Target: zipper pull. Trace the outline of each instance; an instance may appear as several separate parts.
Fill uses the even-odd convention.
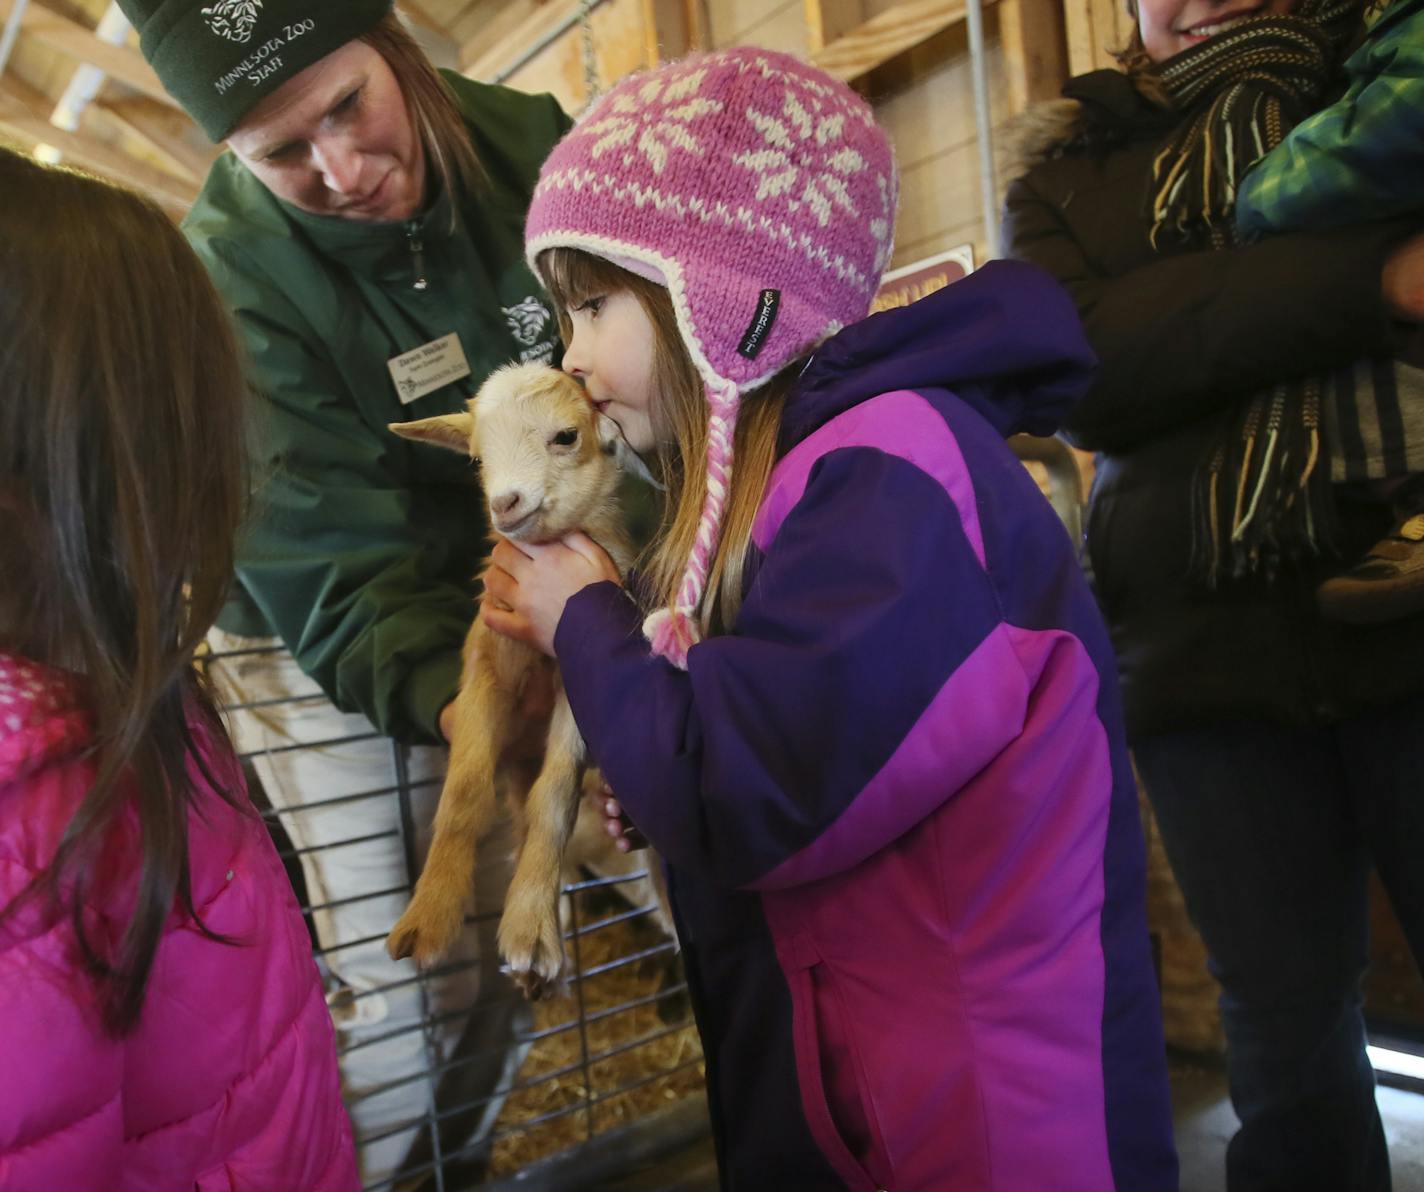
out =
[[[428,287],[428,281],[425,275],[425,271],[423,251],[423,241],[421,235],[421,225],[419,220],[411,220],[407,225],[408,246],[412,256],[413,280],[413,290],[424,292]]]

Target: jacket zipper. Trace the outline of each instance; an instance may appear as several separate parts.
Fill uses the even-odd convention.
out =
[[[425,273],[425,268],[421,220],[411,219],[406,226],[408,245],[412,258],[413,280],[412,287],[417,291],[425,291],[428,287],[428,280]]]

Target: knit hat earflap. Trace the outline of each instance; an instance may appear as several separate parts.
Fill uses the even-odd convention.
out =
[[[257,104],[294,75],[368,31],[392,10],[393,0],[118,0],[119,7],[140,34],[140,49],[171,95],[215,143],[222,142]]]
[[[656,653],[685,668],[688,649],[699,640],[700,611],[731,480],[734,435],[741,395],[765,382],[841,328],[866,316],[891,252],[898,185],[890,144],[864,101],[840,81],[788,55],[750,47],[690,57],[626,79],[601,98],[556,147],[543,167],[527,218],[526,253],[532,269],[543,251],[557,247],[583,250],[667,286],[683,343],[704,382],[709,410],[705,500],[692,551],[672,607],[652,613],[643,628]]]

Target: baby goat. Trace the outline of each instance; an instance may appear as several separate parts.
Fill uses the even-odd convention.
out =
[[[535,999],[558,986],[564,958],[557,903],[565,851],[578,811],[587,752],[559,682],[555,662],[530,647],[495,633],[477,618],[467,636],[449,765],[436,816],[433,842],[410,904],[386,941],[392,958],[411,956],[426,966],[447,952],[461,927],[472,889],[476,843],[495,817],[497,786],[510,786],[520,848],[498,935],[500,952],[526,995]],[[624,574],[633,555],[616,497],[622,468],[642,469],[613,421],[595,410],[572,377],[542,365],[516,365],[492,373],[464,413],[389,426],[396,434],[466,452],[480,463],[493,531],[515,541],[544,542],[581,530],[602,546]],[[510,755],[515,741],[528,727],[520,718],[521,697],[536,671],[544,671],[556,692],[543,763],[525,798]]]

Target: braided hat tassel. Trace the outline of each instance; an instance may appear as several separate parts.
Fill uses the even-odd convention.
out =
[[[723,381],[707,387],[709,413],[706,467],[706,493],[694,542],[673,606],[653,611],[644,621],[643,632],[656,654],[667,659],[680,669],[686,669],[688,650],[701,639],[700,607],[720,534],[721,521],[731,482],[734,438],[741,393],[735,382]]]

